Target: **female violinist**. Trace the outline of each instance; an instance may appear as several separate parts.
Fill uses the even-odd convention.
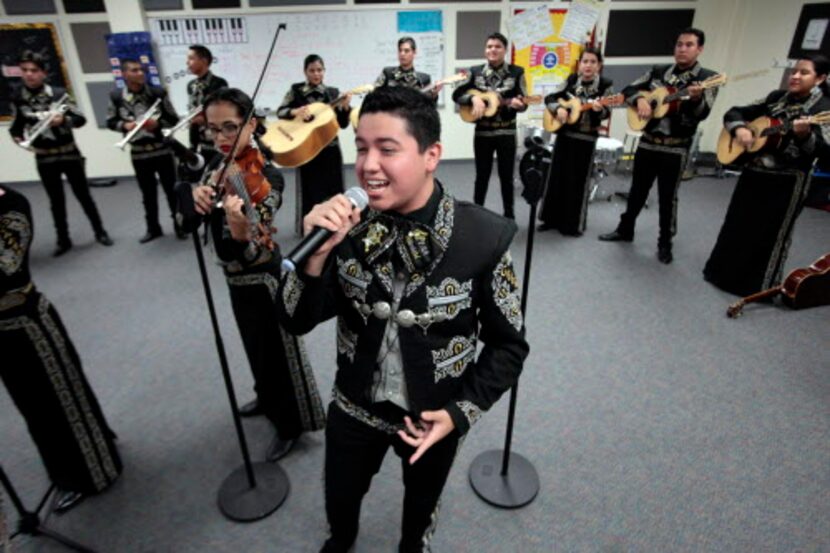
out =
[[[297,169],[297,185],[301,191],[301,203],[303,216],[307,214],[313,206],[324,201],[330,197],[343,192],[343,161],[338,139],[336,137],[312,160]],[[308,105],[317,102],[331,103],[341,95],[337,88],[324,85],[325,66],[322,58],[314,53],[304,59],[304,71],[307,81],[292,84],[277,112],[277,116],[282,119],[306,118],[308,114]],[[349,103],[351,96],[347,95],[335,108],[340,129],[348,127],[350,110]]]
[[[557,228],[563,235],[578,236],[584,232],[586,226],[587,208],[594,154],[600,123],[611,115],[607,107],[595,102],[589,110],[585,111],[575,125],[562,127],[557,135],[547,189],[539,217],[542,222],[538,227],[539,232]],[[602,56],[598,49],[586,48],[579,57],[577,73],[568,77],[565,88],[545,97],[545,103],[559,121],[564,123],[569,113],[558,103],[559,99],[576,97],[584,103],[610,94],[612,82],[600,76],[602,65]]]
[[[257,119],[252,117],[246,124],[245,117],[252,105],[251,99],[239,89],[222,88],[205,101],[207,131],[223,156],[207,167],[202,183],[193,189],[195,208],[199,214],[207,216],[215,251],[225,272],[233,310],[255,381],[256,403],[240,410],[250,415],[264,413],[276,427],[276,434],[266,453],[266,460],[276,461],[290,451],[300,434],[322,428],[324,423],[323,408],[302,340],[286,332],[279,324],[274,303],[280,272],[281,253],[272,239],[275,216],[280,204],[284,182],[279,170],[266,160],[255,142]],[[239,142],[235,152],[231,151],[239,133]],[[222,165],[226,163],[230,165],[223,171]]]

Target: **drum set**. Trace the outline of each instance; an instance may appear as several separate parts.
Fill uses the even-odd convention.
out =
[[[591,189],[589,195],[589,202],[600,201],[611,201],[616,195],[616,191],[603,191],[600,185],[602,180],[608,176],[612,170],[620,169],[620,164],[624,157],[625,146],[623,142],[614,138],[600,136],[597,141],[594,156],[591,181]],[[527,138],[532,138],[538,143],[545,144],[550,151],[555,147],[556,134],[545,131],[542,127],[527,123],[519,125],[517,140],[517,159],[521,159],[526,151],[524,144]]]

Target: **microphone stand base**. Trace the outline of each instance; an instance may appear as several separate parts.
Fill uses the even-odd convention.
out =
[[[501,472],[504,452],[500,450],[490,450],[482,453],[475,458],[470,467],[469,472],[470,484],[476,494],[483,500],[493,506],[506,509],[513,509],[523,507],[534,500],[540,488],[539,476],[534,466],[524,457],[516,453],[510,453],[509,462],[509,469],[504,476]]]
[[[251,488],[245,465],[238,467],[224,480],[218,492],[217,500],[220,511],[229,519],[241,522],[250,522],[263,519],[278,509],[286,499],[290,487],[287,475],[278,463],[256,462],[250,465],[255,475],[256,485]]]

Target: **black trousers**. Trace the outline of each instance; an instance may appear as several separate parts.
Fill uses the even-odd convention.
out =
[[[175,160],[172,154],[168,154],[149,158],[133,159],[132,162],[141,192],[145,213],[147,232],[154,233],[160,233],[162,229],[159,222],[157,191],[158,182],[160,182],[167,199],[171,217],[175,217],[177,199],[175,194],[176,174]]]
[[[313,373],[300,338],[287,333],[280,325],[272,292],[278,285],[277,276],[263,273],[228,277],[229,291],[234,314],[254,378],[254,387],[259,403],[283,440],[294,439],[304,432],[322,429],[325,424],[325,415]]]
[[[63,245],[70,242],[64,189],[62,175],[65,175],[75,196],[82,207],[96,235],[104,233],[102,221],[96,205],[91,195],[84,167],[84,158],[79,159],[55,161],[44,163],[37,163],[37,169],[49,199],[58,243]]]
[[[631,189],[629,193],[626,211],[622,214],[618,228],[622,234],[633,235],[636,219],[644,206],[653,183],[656,177],[658,185],[659,215],[659,231],[658,245],[671,247],[672,239],[676,233],[677,221],[677,195],[683,170],[686,164],[687,152],[679,149],[675,152],[656,150],[640,144],[635,155]]]
[[[363,497],[368,491],[372,478],[379,470],[387,450],[391,447],[401,459],[404,487],[403,515],[399,553],[430,551],[429,543],[436,524],[440,497],[459,445],[459,438],[455,431],[431,447],[413,466],[408,461],[415,449],[403,442],[399,436],[368,425],[332,402],[330,406],[326,434],[325,475],[325,491],[326,509],[331,535],[322,549],[323,553],[346,553],[353,544],[358,534],[360,510]],[[402,423],[405,412],[392,403],[375,404],[370,414],[390,422]]]
[[[513,176],[516,152],[516,136],[512,135],[484,136],[474,136],[474,149],[476,173],[474,196],[474,202],[479,205],[484,205],[489,185],[489,181],[492,170],[494,152],[497,158],[497,169],[501,187],[504,215],[510,217],[514,217],[514,205]]]
[[[104,490],[116,480],[122,469],[121,461],[110,429],[93,392],[83,372],[80,359],[54,307],[38,291],[32,291],[23,304],[0,312],[0,347],[5,359],[0,365],[0,376],[15,404],[26,421],[30,433],[39,451],[51,481],[63,490],[94,493]]]

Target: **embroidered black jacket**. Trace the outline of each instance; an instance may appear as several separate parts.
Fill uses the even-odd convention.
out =
[[[29,266],[29,252],[33,237],[33,227],[31,209],[28,201],[23,195],[9,188],[0,186],[5,192],[0,198],[0,298],[7,292],[24,287],[31,281]]]
[[[783,90],[772,91],[766,97],[746,106],[736,106],[726,112],[723,119],[725,127],[734,135],[735,130],[760,117],[764,116],[779,119],[783,123],[791,122],[803,116],[811,115],[830,110],[830,98],[826,97],[820,89],[816,88],[807,96],[798,98]],[[776,149],[769,151],[763,150],[749,162],[753,165],[774,169],[784,169],[795,168],[804,171],[809,171],[817,155],[830,144],[830,124],[812,125],[812,131],[805,139],[799,139],[789,130],[781,136],[781,141]]]
[[[131,92],[127,87],[114,89],[110,92],[107,123],[108,128],[126,134],[123,127],[126,122],[139,120],[154,103],[157,99],[161,99],[161,110],[159,118],[159,126],[153,131],[142,129],[131,143],[132,158],[142,157],[145,152],[155,152],[159,150],[170,151],[165,143],[161,130],[166,127],[172,127],[178,122],[179,118],[174,109],[165,90],[161,88],[145,85],[139,92]]]
[[[336,99],[341,94],[337,88],[324,85],[312,86],[305,82],[293,83],[277,110],[277,116],[282,119],[292,119],[291,110],[317,102],[330,103]],[[346,128],[349,124],[349,119],[350,109],[338,108],[335,111],[340,128]],[[328,145],[331,146],[339,144],[337,137]]]
[[[652,119],[645,128],[645,134],[658,135],[663,137],[682,138],[687,138],[691,141],[699,123],[707,118],[713,106],[717,93],[717,88],[707,88],[699,100],[685,100],[680,103],[680,107],[678,111],[660,119]],[[690,69],[682,70],[675,64],[653,66],[651,70],[624,88],[622,92],[630,106],[636,106],[637,100],[643,92],[666,86],[681,88],[693,83],[698,83],[716,75],[716,72],[702,67],[698,61]]]
[[[524,337],[518,278],[515,274],[508,247],[516,231],[515,224],[471,203],[461,202],[442,192],[430,230],[399,231],[386,214],[366,210],[363,219],[329,257],[324,273],[317,279],[300,272],[287,274],[282,283],[279,306],[285,327],[292,333],[304,334],[331,317],[337,316],[338,371],[335,378],[336,393],[365,408],[372,404],[371,392],[374,373],[378,370],[377,359],[387,321],[370,311],[379,305],[393,301],[393,256],[418,258],[417,247],[404,252],[402,244],[418,237],[429,242],[429,263],[408,273],[398,315],[409,309],[415,321],[411,326],[399,325],[399,341],[410,408],[414,414],[424,410],[447,409],[459,433],[465,434],[476,419],[516,382],[529,349]],[[480,355],[476,358],[477,341],[484,343]]]
[[[489,91],[495,91],[504,99],[527,96],[527,87],[523,68],[505,62],[497,68],[485,64],[472,67],[467,74],[467,78],[460,83],[453,93],[453,100],[460,105],[472,105],[472,95],[468,92],[473,89],[484,92]],[[482,118],[476,122],[475,134],[481,136],[491,136],[505,134],[515,134],[516,128],[516,113],[526,111],[527,105],[517,111],[505,105],[500,108],[494,117],[488,118]]]
[[[188,112],[203,104],[206,98],[211,94],[222,88],[229,87],[227,82],[224,78],[218,77],[209,71],[202,76],[189,81],[186,88],[188,97]],[[205,135],[206,125],[191,125],[189,129],[189,139],[191,147],[195,149],[198,146],[206,147],[213,149],[214,145],[212,140]]]
[[[612,80],[596,76],[591,82],[583,82],[577,74],[570,74],[567,79],[564,88],[545,97],[544,101],[547,108],[554,112],[559,107],[558,100],[578,97],[583,103],[588,100],[601,98],[612,94]],[[567,129],[589,134],[597,135],[602,121],[610,116],[610,111],[607,107],[603,107],[602,111],[598,112],[591,109],[585,111],[575,125],[567,127]]]
[[[46,84],[39,89],[33,89],[23,86],[13,91],[11,104],[13,120],[9,130],[13,138],[23,138],[26,130],[30,129],[40,121],[38,114],[49,111],[52,104],[56,102],[66,93],[65,89]],[[74,144],[73,128],[79,128],[86,124],[86,118],[70,98],[68,110],[64,114],[64,121],[61,125],[49,128],[32,143],[32,147],[40,154],[37,150],[49,150],[68,146]]]

